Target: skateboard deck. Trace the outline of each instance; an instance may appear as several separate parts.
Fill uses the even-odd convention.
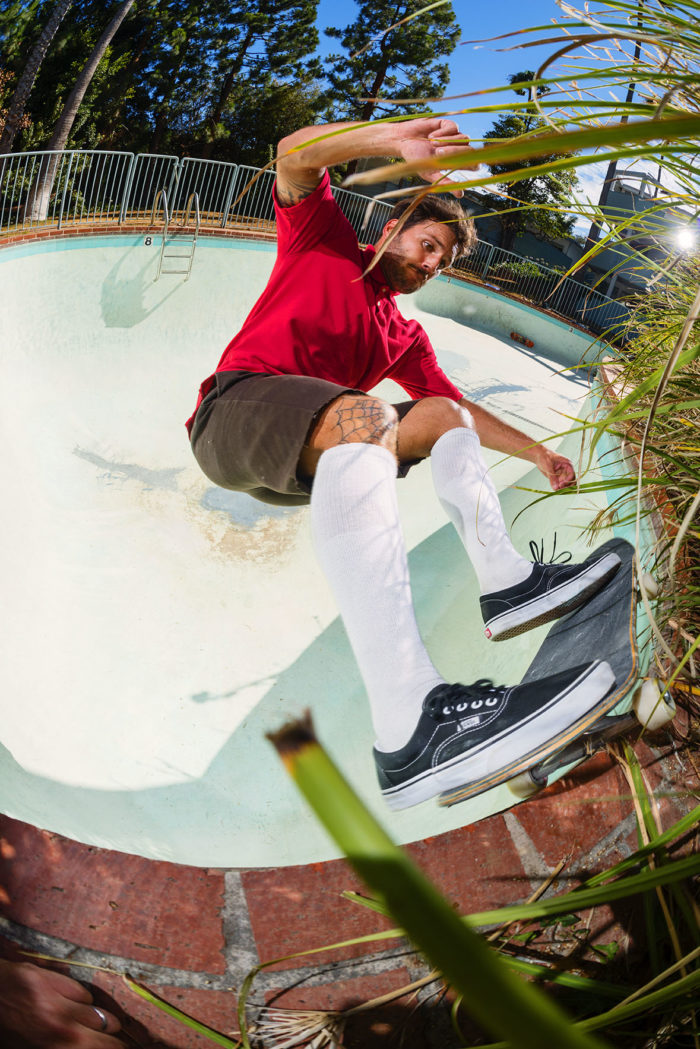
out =
[[[564,738],[559,737],[554,744],[545,744],[485,778],[443,792],[439,798],[439,805],[449,806],[470,798],[506,781],[527,773],[532,777],[533,789],[545,784],[550,773],[601,748],[606,740],[621,734],[634,726],[640,727],[639,718],[632,714],[610,715],[611,711],[635,689],[640,678],[636,618],[637,592],[635,569],[634,547],[624,540],[615,538],[602,545],[594,554],[614,552],[621,558],[620,567],[608,583],[587,602],[555,623],[550,629],[523,678],[523,683],[535,681],[588,660],[598,659],[609,663],[615,676],[615,685],[593,717],[575,723]]]

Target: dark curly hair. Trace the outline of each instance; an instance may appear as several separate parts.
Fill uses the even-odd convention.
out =
[[[406,229],[419,223],[429,221],[435,221],[448,224],[456,239],[457,247],[456,259],[469,253],[475,245],[477,238],[473,220],[454,197],[444,194],[429,193],[424,196],[416,207],[407,217],[402,228]],[[409,197],[397,202],[390,215],[391,220],[399,218],[410,206],[414,198]]]

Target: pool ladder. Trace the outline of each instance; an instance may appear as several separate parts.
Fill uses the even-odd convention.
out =
[[[155,225],[155,217],[158,206],[162,201],[163,223],[161,250],[155,281],[165,274],[184,274],[186,281],[190,278],[200,224],[200,213],[198,196],[195,192],[189,195],[183,221],[179,225],[186,228],[189,224],[191,215],[194,212],[194,232],[169,232],[171,218],[169,210],[166,191],[161,188],[154,199],[151,216],[151,225]],[[181,260],[174,265],[185,265],[185,268],[167,268],[167,260]]]

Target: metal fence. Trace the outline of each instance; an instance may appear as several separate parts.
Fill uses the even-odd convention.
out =
[[[547,266],[539,262],[502,249],[488,242],[479,240],[474,250],[467,256],[458,260],[454,269],[475,275],[486,285],[499,291],[514,294],[537,306],[586,326],[596,333],[606,333],[612,338],[621,333],[629,314],[625,304],[609,297],[570,277],[563,278],[563,272]]]
[[[240,228],[255,231],[274,232],[274,212],[271,190],[274,172],[225,162],[162,155],[92,150],[73,150],[61,152],[35,152],[0,156],[0,236],[36,229],[61,229],[99,224],[125,225],[148,222],[158,191],[165,190],[171,223],[183,221],[190,195],[197,193],[202,229]],[[475,276],[498,291],[510,293],[614,339],[629,313],[624,305],[555,270],[480,240],[471,255],[457,262],[456,270]],[[334,196],[361,241],[371,243],[377,239],[391,211],[390,204],[334,186]]]

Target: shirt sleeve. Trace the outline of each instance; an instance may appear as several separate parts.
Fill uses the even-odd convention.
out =
[[[460,401],[464,395],[448,378],[438,364],[434,350],[425,331],[417,325],[419,330],[413,343],[392,369],[389,377],[396,381],[414,400],[430,396],[438,396]]]
[[[298,203],[287,207],[281,207],[274,185],[273,191],[277,228],[277,257],[292,253],[301,253],[312,250],[322,241],[326,244],[334,240],[347,249],[358,250],[357,239],[351,226],[345,217],[332,194],[329,174],[326,170],[320,183],[313,192]]]

